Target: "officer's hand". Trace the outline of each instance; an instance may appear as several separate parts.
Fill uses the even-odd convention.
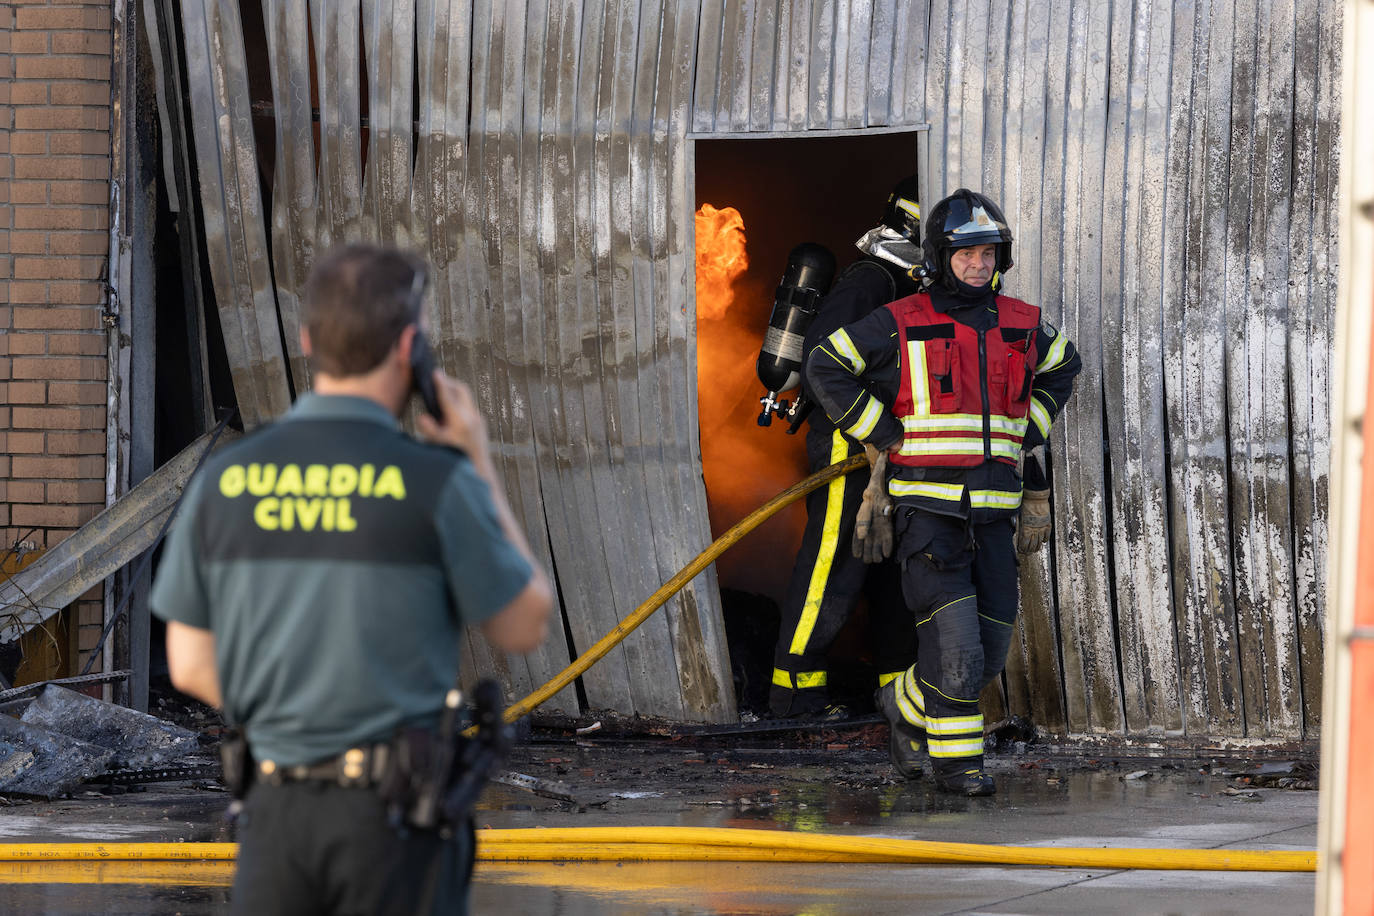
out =
[[[1048,539],[1051,533],[1050,496],[1050,489],[1026,489],[1023,493],[1022,503],[1018,519],[1015,541],[1017,553],[1030,554],[1038,551]]]
[[[436,422],[427,412],[419,413],[417,421],[419,431],[430,441],[462,450],[475,460],[487,457],[488,437],[485,421],[478,409],[469,386],[448,376],[441,370],[435,369],[434,374],[435,387],[443,416],[443,423]]]

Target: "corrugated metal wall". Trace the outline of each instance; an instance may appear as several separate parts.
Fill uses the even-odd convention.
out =
[[[269,278],[234,0],[182,0],[211,263],[239,396],[252,423],[284,406],[287,364],[301,388],[304,367],[274,332],[277,311],[291,340],[297,292],[313,251],[338,239],[373,238],[421,247],[437,265],[436,336],[445,367],[473,383],[488,414],[516,509],[558,573],[570,631],[579,649],[591,644],[709,541],[696,433],[690,152],[694,136],[898,129],[930,122],[928,201],[964,184],[1003,200],[1018,241],[1008,291],[1039,303],[1081,346],[1086,371],[1054,439],[1055,546],[1023,567],[1022,641],[1009,662],[1006,704],[1057,733],[1302,738],[1318,723],[1328,428],[1327,379],[1334,273],[1340,5],[1336,2],[946,2],[578,0],[497,4],[411,0],[342,5],[265,0],[278,128]],[[584,678],[590,705],[688,719],[728,719],[733,701],[714,580],[705,576]],[[472,665],[504,674],[521,691],[567,661],[552,649],[527,665],[478,649]],[[307,29],[313,29],[320,92],[318,140],[310,124]],[[368,167],[362,168],[359,35],[368,72]]]

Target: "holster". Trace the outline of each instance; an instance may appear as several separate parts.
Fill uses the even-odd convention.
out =
[[[219,750],[222,773],[222,781],[234,799],[243,799],[252,783],[256,767],[251,754],[246,736],[242,728],[234,728],[222,739]]]

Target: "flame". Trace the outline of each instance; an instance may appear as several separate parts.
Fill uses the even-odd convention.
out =
[[[718,319],[723,317],[734,300],[734,282],[749,268],[743,218],[737,209],[730,207],[719,209],[706,202],[695,215],[696,241],[697,318]]]
[[[703,204],[696,215],[698,409],[702,462],[712,533],[717,537],[749,513],[807,474],[804,435],[786,436],[776,418],[771,428],[760,428],[756,422],[764,390],[756,374],[756,366],[772,303],[772,286],[762,279],[749,280],[744,219],[737,209]],[[805,509],[800,502],[770,519],[715,563],[721,587],[767,596],[781,606],[805,524]]]

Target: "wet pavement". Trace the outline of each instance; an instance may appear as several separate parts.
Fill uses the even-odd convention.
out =
[[[475,815],[479,827],[683,826],[742,827],[860,836],[1048,847],[1311,850],[1316,844],[1317,792],[1273,787],[1278,779],[1237,779],[1245,759],[1176,761],[1038,756],[1033,746],[1023,754],[989,757],[1000,791],[991,798],[967,799],[938,793],[929,780],[899,781],[881,749],[881,728],[862,733],[803,736],[804,748],[785,740],[678,741],[552,737],[516,748],[509,770],[561,782],[577,802],[544,797],[504,785],[489,786]],[[984,866],[652,862],[632,863],[482,863],[477,866],[473,896],[475,914],[932,914],[957,913],[1086,914],[1091,913],[1310,914],[1315,898],[1314,874]],[[211,864],[0,863],[0,913],[224,913],[231,868]],[[189,785],[0,808],[0,843],[222,841],[232,838],[221,817],[225,795]]]

